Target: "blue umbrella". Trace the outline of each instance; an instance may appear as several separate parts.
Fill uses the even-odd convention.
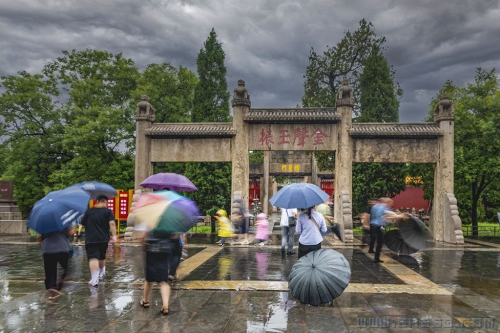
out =
[[[311,207],[324,202],[330,197],[328,193],[324,192],[321,188],[313,184],[305,183],[298,183],[296,184],[291,184],[284,187],[272,196],[269,201],[273,206],[283,208],[296,208],[303,209]]]
[[[79,183],[70,186],[72,187],[76,187],[81,189],[89,193],[92,199],[96,200],[98,197],[103,195],[107,197],[116,197],[117,193],[116,189],[110,185],[105,183],[93,181],[87,181]]]
[[[60,231],[64,229],[73,223],[76,223],[77,219],[87,210],[90,197],[89,193],[81,189],[74,187],[70,187],[63,190],[55,191],[50,193],[40,200],[36,202],[28,218],[27,224],[28,228],[32,229],[41,234]]]

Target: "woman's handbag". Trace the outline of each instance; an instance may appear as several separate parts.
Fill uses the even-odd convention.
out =
[[[146,251],[152,253],[161,253],[168,254],[172,253],[172,251],[174,247],[174,242],[178,242],[178,238],[177,240],[173,240],[169,238],[159,238],[154,236],[150,236],[147,238],[147,242]]]

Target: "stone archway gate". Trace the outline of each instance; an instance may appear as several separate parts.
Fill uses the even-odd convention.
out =
[[[392,123],[351,123],[354,103],[352,89],[345,80],[337,95],[336,108],[252,109],[249,95],[243,80],[239,80],[232,102],[233,110],[233,123],[154,123],[154,110],[145,95],[138,105],[136,117],[136,144],[135,189],[140,188],[139,183],[152,174],[154,162],[232,162],[232,184],[231,193],[240,193],[248,201],[249,181],[249,151],[264,150],[263,210],[267,212],[269,195],[269,170],[270,150],[336,151],[335,180],[335,199],[334,214],[341,227],[344,240],[349,243],[353,241],[351,200],[352,186],[352,162],[435,163],[434,205],[430,221],[430,229],[435,240],[461,244],[463,238],[456,200],[453,193],[454,161],[454,120],[453,103],[444,95],[435,111],[435,122],[414,124]]]

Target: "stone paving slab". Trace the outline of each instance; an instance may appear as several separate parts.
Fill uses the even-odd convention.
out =
[[[143,274],[141,247],[130,244],[120,244],[108,249],[108,275],[98,288],[87,287],[88,271],[82,245],[78,247],[71,264],[73,271],[70,279],[63,288],[64,295],[54,301],[44,300],[42,260],[37,246],[30,241],[16,242],[10,239],[8,247],[0,237],[0,332],[498,332],[500,328],[500,289],[498,267],[500,249],[481,245],[453,249],[445,246],[428,249],[410,259],[396,258],[384,248],[384,264],[373,264],[363,245],[345,246],[333,243],[333,247],[350,258],[355,276],[360,280],[366,277],[376,283],[352,282],[340,297],[334,300],[333,305],[316,307],[303,304],[292,298],[287,288],[287,271],[296,260],[296,256],[289,259],[274,254],[280,250],[278,246],[265,247],[267,265],[260,277],[255,254],[259,254],[259,247],[251,246],[222,249],[212,244],[190,246],[190,257],[180,266],[179,277],[183,280],[174,285],[169,316],[160,315],[161,300],[157,287],[153,291],[150,309],[139,307]],[[213,260],[232,256],[239,270],[253,278],[249,280],[188,280],[191,274]],[[212,269],[220,269],[218,262],[211,265]],[[382,281],[400,281],[388,283]]]

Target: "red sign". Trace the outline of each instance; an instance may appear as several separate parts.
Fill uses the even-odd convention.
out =
[[[118,204],[119,214],[119,219],[122,220],[126,220],[128,216],[129,212],[129,195],[128,191],[119,191],[119,196],[118,194],[119,200]]]

